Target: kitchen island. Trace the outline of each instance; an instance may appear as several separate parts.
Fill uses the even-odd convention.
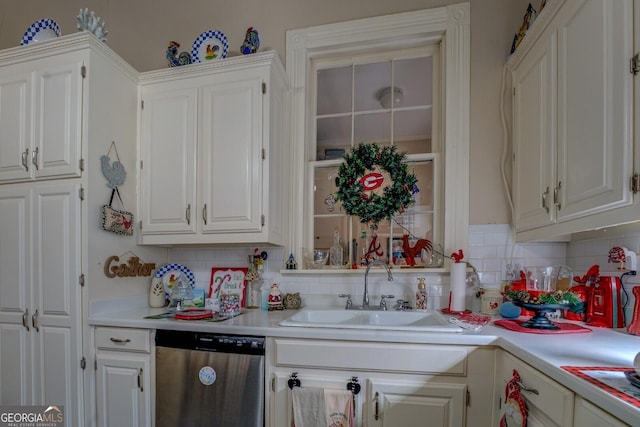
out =
[[[640,409],[560,367],[569,366],[631,367],[635,356],[640,350],[640,337],[609,329],[594,328],[588,333],[546,335],[515,332],[490,324],[478,332],[444,333],[424,333],[395,331],[319,328],[285,327],[279,326],[279,322],[297,313],[292,310],[277,311],[245,310],[240,316],[221,322],[197,321],[181,321],[170,319],[145,319],[145,317],[163,313],[168,309],[137,308],[115,303],[122,311],[113,311],[102,306],[91,315],[90,324],[95,327],[107,327],[184,330],[228,334],[259,335],[274,339],[342,341],[369,345],[373,343],[422,344],[433,346],[464,346],[497,348],[509,353],[536,370],[629,425],[640,426]],[[503,393],[503,386],[497,381],[494,392],[495,400],[499,400]],[[487,378],[487,382],[493,383],[493,378]],[[486,372],[494,372],[492,367]]]

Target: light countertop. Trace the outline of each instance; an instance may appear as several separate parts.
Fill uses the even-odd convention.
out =
[[[287,310],[283,311],[245,310],[240,316],[220,322],[196,321],[183,321],[171,319],[144,319],[144,317],[166,312],[168,308],[130,308],[119,306],[126,311],[94,310],[89,323],[94,326],[131,327],[154,329],[171,329],[258,336],[360,341],[416,343],[458,345],[493,345],[504,349],[565,386],[631,425],[640,425],[640,410],[618,398],[562,369],[561,366],[595,366],[632,367],[634,357],[640,350],[640,337],[609,329],[593,328],[591,333],[564,334],[532,334],[515,332],[490,324],[478,332],[447,333],[390,331],[328,328],[282,327],[279,322],[293,315],[295,311]]]

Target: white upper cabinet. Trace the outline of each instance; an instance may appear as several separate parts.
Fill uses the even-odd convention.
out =
[[[285,187],[288,177],[288,125],[286,119],[288,86],[277,53],[268,52],[249,56],[143,74],[141,80],[140,148],[141,152],[140,187],[141,244],[191,244],[268,243],[282,245],[286,243],[284,230],[287,225],[288,197]]]
[[[81,134],[83,83],[83,68],[86,54],[79,52],[72,52],[4,66],[0,70],[0,168],[0,183],[81,176],[82,168]]]
[[[623,216],[618,219],[603,215],[634,203],[634,197],[629,183],[633,174],[634,141],[633,136],[633,75],[628,68],[633,52],[633,0],[608,1],[600,0],[558,1],[547,3],[508,65],[513,81],[514,223],[518,241],[571,233],[625,221]]]

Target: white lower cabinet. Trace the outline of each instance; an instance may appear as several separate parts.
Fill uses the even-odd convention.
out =
[[[496,399],[499,403],[498,407],[499,411],[498,420],[503,416],[505,411],[504,398],[506,384],[512,377],[515,369],[521,378],[520,391],[525,401],[528,412],[527,427],[550,427],[554,426],[569,427],[584,427],[627,426],[627,425],[603,410],[519,359],[509,353],[502,350],[498,350],[496,361]]]
[[[272,427],[292,425],[292,394],[288,382],[294,372],[302,387],[336,388],[345,389],[354,376],[362,389],[355,397],[355,425],[359,427],[424,425],[425,420],[429,420],[429,426],[491,426],[492,414],[486,409],[493,404],[493,383],[492,379],[495,349],[491,347],[366,342],[322,340],[283,339],[278,338],[270,340],[267,389],[267,425]]]
[[[127,427],[150,426],[153,422],[153,404],[154,398],[153,382],[154,362],[152,352],[152,332],[144,329],[98,327],[95,331],[96,350],[96,379],[97,423],[98,427]]]
[[[83,403],[82,358],[80,263],[80,184],[71,182],[50,181],[32,184],[0,185],[0,405],[64,405],[64,416],[67,427],[81,425],[84,409]]]

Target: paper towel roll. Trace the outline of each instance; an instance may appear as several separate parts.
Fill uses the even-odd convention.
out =
[[[466,298],[465,294],[466,286],[466,263],[462,262],[460,263],[452,263],[450,269],[450,291],[451,293],[449,310],[454,311],[465,311],[465,302]]]

